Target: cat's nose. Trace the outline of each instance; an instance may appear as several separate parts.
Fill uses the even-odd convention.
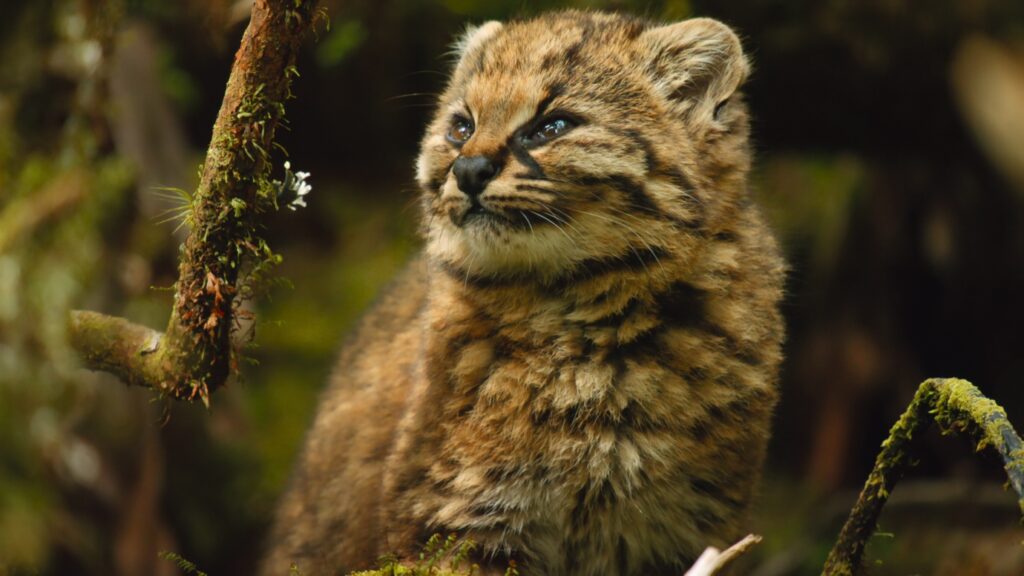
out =
[[[497,173],[498,167],[490,157],[482,156],[459,157],[455,161],[452,169],[456,178],[459,189],[472,198],[478,196],[485,188],[487,184]]]

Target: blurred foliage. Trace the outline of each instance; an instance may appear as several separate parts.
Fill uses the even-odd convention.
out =
[[[19,92],[6,86],[0,98],[0,203],[3,207],[6,245],[0,248],[0,558],[15,568],[45,567],[55,548],[64,546],[82,551],[103,549],[92,526],[104,520],[75,514],[64,506],[54,484],[75,488],[99,483],[101,455],[93,442],[79,436],[75,428],[93,407],[99,392],[77,372],[77,361],[63,339],[67,310],[95,290],[103,291],[108,267],[104,265],[110,232],[121,217],[131,176],[128,167],[117,157],[106,153],[106,135],[91,126],[102,113],[103,78],[97,74],[114,6],[106,5],[87,18],[70,5],[37,5],[14,14],[13,22],[33,25],[17,26],[17,35],[3,45],[2,61],[18,62],[4,79],[25,88]],[[31,202],[36,195],[55,198],[56,202]]]
[[[0,572],[56,574],[172,574],[175,564],[158,559],[160,550],[181,555],[214,576],[252,573],[263,532],[346,329],[415,249],[416,205],[412,163],[434,96],[444,85],[450,41],[470,22],[525,16],[556,7],[615,9],[667,20],[700,14],[720,18],[738,28],[756,65],[748,90],[759,156],[753,184],[793,263],[786,312],[790,333],[777,429],[757,523],[765,540],[746,561],[751,575],[816,574],[884,435],[924,375],[969,377],[1006,408],[1013,422],[1024,423],[1024,363],[1018,334],[1024,313],[1024,196],[991,155],[986,130],[974,132],[957,102],[987,103],[984,92],[953,96],[950,66],[966,37],[981,37],[1022,62],[1024,4],[1016,0],[811,1],[753,0],[726,3],[670,0],[326,0],[333,24],[300,60],[289,132],[279,135],[296,169],[312,171],[309,209],[269,224],[270,244],[286,258],[279,272],[288,282],[257,303],[251,359],[237,384],[217,394],[212,409],[158,404],[144,391],[126,389],[107,377],[80,371],[63,340],[66,309],[79,306],[119,314],[155,327],[165,325],[181,233],[157,221],[167,206],[154,187],[193,187],[249,5],[235,0],[13,0],[0,21],[0,393]],[[926,480],[898,488],[881,522],[895,537],[878,536],[869,551],[880,573],[1022,573],[1012,499],[989,485],[999,482],[999,466],[934,439],[918,474]]]
[[[329,68],[339,64],[356,48],[365,40],[367,33],[360,21],[356,20],[348,20],[340,22],[335,22],[318,46],[316,52],[317,62],[321,68]]]

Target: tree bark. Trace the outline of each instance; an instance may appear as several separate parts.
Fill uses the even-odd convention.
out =
[[[296,55],[316,16],[316,0],[254,0],[250,20],[233,65],[202,170],[202,178],[187,215],[191,230],[181,250],[174,306],[165,332],[161,334],[122,319],[91,312],[72,311],[69,323],[70,340],[90,368],[114,373],[130,384],[145,386],[177,399],[199,399],[208,405],[210,392],[224,384],[232,370],[234,354],[230,338],[235,325],[236,300],[244,288],[243,267],[254,262],[256,266],[276,258],[258,234],[259,216],[276,208],[276,190],[269,180],[269,156],[276,128],[284,117],[284,102],[289,96]]]

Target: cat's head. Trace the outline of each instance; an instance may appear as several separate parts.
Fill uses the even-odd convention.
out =
[[[449,267],[473,276],[554,278],[593,262],[640,259],[660,253],[686,257],[741,197],[749,164],[747,114],[738,90],[750,69],[737,36],[725,24],[705,18],[661,25],[619,15],[571,11],[503,24],[494,21],[469,30],[456,46],[459,60],[424,138],[416,174],[423,193],[424,231],[429,255]]]

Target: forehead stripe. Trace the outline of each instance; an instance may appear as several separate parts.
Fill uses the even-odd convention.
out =
[[[554,84],[548,87],[546,91],[547,95],[539,102],[534,117],[540,117],[545,113],[553,100],[563,94],[565,90],[565,85],[558,83],[560,84]]]

